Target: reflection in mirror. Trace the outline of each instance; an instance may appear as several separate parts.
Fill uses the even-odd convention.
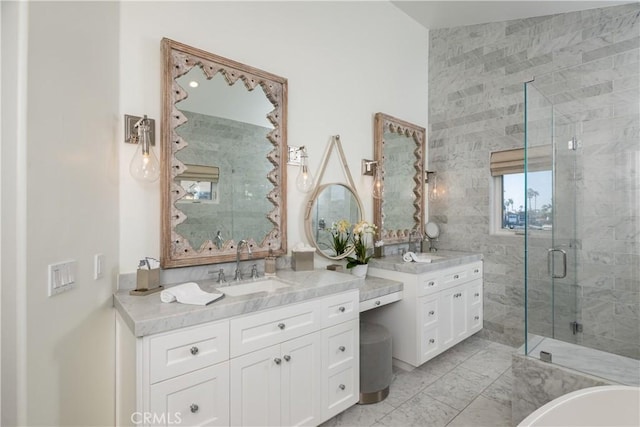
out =
[[[311,220],[306,223],[308,238],[322,255],[331,259],[340,259],[349,255],[353,249],[349,248],[344,252],[339,254],[334,241],[334,237],[341,233],[340,223],[345,220],[350,225],[347,231],[350,232],[353,225],[357,224],[362,219],[362,207],[359,199],[351,188],[343,184],[334,184],[321,185],[316,193],[316,198],[312,200],[311,213]],[[342,232],[342,237],[346,237],[346,233]]]
[[[405,121],[378,112],[375,116],[375,125],[374,146],[375,158],[382,167],[383,175],[383,190],[381,199],[374,199],[374,221],[379,231],[379,238],[386,244],[400,243],[409,241],[410,234],[414,229],[421,237],[424,223],[424,165],[425,129]]]
[[[270,250],[276,255],[286,252],[285,168],[282,161],[286,148],[286,80],[248,66],[163,38],[164,67],[163,180],[162,184],[163,210],[162,267],[204,264],[234,260],[236,242],[245,239],[249,241],[255,258],[267,256]]]

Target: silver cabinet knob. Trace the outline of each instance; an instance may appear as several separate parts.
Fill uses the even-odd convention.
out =
[[[435,314],[435,312],[436,311],[432,310],[427,313],[431,316]]]
[[[474,295],[475,297],[479,297],[481,295],[479,293],[475,293]]]
[[[191,346],[190,353],[195,356],[196,355],[199,353],[199,348],[195,346],[193,346],[192,348]]]
[[[474,318],[475,320],[479,320],[479,316],[475,316]]]
[[[457,274],[453,276],[454,279],[458,279],[459,277],[459,275]]]
[[[479,273],[479,269],[474,269],[474,273]]]
[[[275,358],[274,361],[277,365],[280,365],[281,363],[281,359],[279,358]]]
[[[279,329],[284,330],[286,326],[284,323],[280,323],[277,325]]]
[[[345,307],[342,306],[337,309],[341,312],[345,312],[346,308],[345,310]]]
[[[196,403],[190,405],[190,410],[193,414],[194,413],[198,412],[199,408],[199,407]]]
[[[346,388],[347,387],[343,384],[340,384],[339,386],[340,390],[345,390]]]
[[[346,349],[345,346],[341,346],[338,348],[340,350],[338,351],[345,352]]]
[[[379,301],[375,301],[375,305],[378,306],[382,303],[378,300]]]
[[[430,339],[429,342],[430,343],[432,344],[435,343],[435,339]]]
[[[428,282],[427,286],[431,287],[434,286],[435,283],[433,281],[429,281],[431,282]]]
[[[291,356],[289,355],[284,355],[283,357],[285,361],[289,362],[291,360]]]

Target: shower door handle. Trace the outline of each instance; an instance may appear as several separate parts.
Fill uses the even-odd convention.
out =
[[[548,251],[548,271],[549,275],[553,278],[565,278],[567,274],[567,256],[566,252],[562,249],[550,248]],[[556,275],[555,270],[552,266],[553,262],[552,262],[555,252],[560,252],[562,255],[563,268],[562,275]]]

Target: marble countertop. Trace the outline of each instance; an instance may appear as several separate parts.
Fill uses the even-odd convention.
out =
[[[402,291],[404,287],[403,283],[398,281],[387,279],[368,276],[360,287],[360,302],[376,298],[393,293]]]
[[[483,258],[482,254],[474,253],[442,250],[428,254],[443,258],[435,259],[431,263],[417,262],[404,262],[401,255],[378,258],[372,258],[369,264],[370,268],[374,268],[397,271],[412,274],[419,274],[443,269],[482,260]]]
[[[277,278],[291,286],[272,291],[232,297],[227,295],[207,306],[188,305],[177,303],[161,303],[159,293],[143,296],[131,296],[128,290],[119,290],[113,297],[115,307],[135,336],[139,337],[244,314],[354,289],[360,289],[360,300],[362,301],[402,290],[402,283],[386,279],[372,278],[362,279],[349,274],[325,270],[318,269],[311,271],[278,270]],[[219,286],[214,280],[195,281],[205,292],[214,292]],[[165,285],[166,289],[173,285]]]

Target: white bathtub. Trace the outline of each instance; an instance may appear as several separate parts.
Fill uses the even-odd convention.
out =
[[[517,427],[556,426],[570,427],[598,426],[640,426],[640,388],[628,386],[600,386],[578,390],[559,397],[539,408],[523,420]]]

